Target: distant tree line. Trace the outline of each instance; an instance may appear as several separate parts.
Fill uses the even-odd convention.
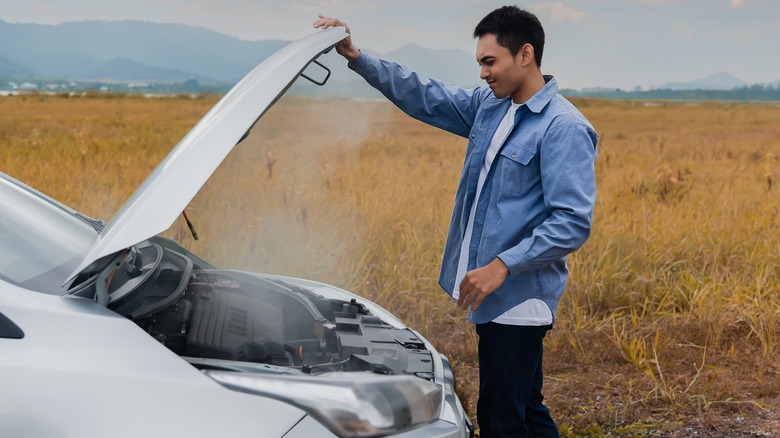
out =
[[[231,84],[215,85],[205,85],[192,78],[179,82],[134,81],[122,82],[106,82],[100,81],[36,79],[27,80],[0,77],[0,90],[33,92],[40,91],[66,92],[77,91],[106,91],[118,93],[184,93],[207,94],[224,94],[231,88]],[[605,88],[586,88],[581,90],[567,89],[560,90],[561,94],[572,97],[585,97],[609,99],[642,100],[722,100],[745,101],[780,101],[780,84],[772,85],[757,84],[726,90],[674,90],[663,88],[647,90],[636,89],[631,91]],[[369,97],[379,96],[375,91],[361,82],[333,82],[324,87],[312,87],[305,83],[293,88],[292,93],[308,95],[328,95],[335,94],[344,96]]]
[[[0,78],[0,90],[28,92],[52,92],[63,93],[81,91],[105,91],[117,93],[171,93],[222,94],[230,90],[230,85],[208,85],[200,84],[196,79],[190,79],[179,82],[170,82],[142,81],[122,82],[114,81],[110,82],[98,81],[68,80],[51,80],[37,79],[25,80]]]
[[[611,99],[628,99],[649,100],[654,99],[699,100],[748,100],[771,101],[780,101],[780,86],[755,84],[750,86],[740,87],[729,90],[682,90],[660,89],[627,91],[619,89],[592,89],[578,90],[566,89],[560,91],[562,95],[577,97],[589,97]]]

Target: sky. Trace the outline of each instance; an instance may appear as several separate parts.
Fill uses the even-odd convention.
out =
[[[575,0],[544,1],[532,0],[517,5],[538,15],[547,35],[542,67],[543,73],[555,75],[562,88],[606,87],[630,90],[638,86],[646,90],[668,82],[699,79],[715,73],[726,72],[750,84],[780,82],[780,0]],[[319,14],[340,18],[350,26],[356,46],[378,53],[387,53],[410,42],[434,49],[459,48],[473,54],[477,43],[471,36],[475,26],[485,14],[506,3],[488,0],[123,0],[0,0],[0,19],[13,23],[56,24],[69,21],[133,19],[164,23],[178,23],[204,27],[246,40],[271,39],[293,40],[313,32],[312,24]]]

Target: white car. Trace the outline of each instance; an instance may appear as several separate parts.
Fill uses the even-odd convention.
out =
[[[454,378],[448,362],[427,340],[376,304],[333,286],[297,278],[219,269],[158,234],[168,229],[234,146],[312,61],[346,36],[342,28],[332,28],[293,42],[263,62],[225,95],[179,143],[106,226],[75,211],[0,172],[0,437],[288,437],[467,437],[474,432],[454,390]]]

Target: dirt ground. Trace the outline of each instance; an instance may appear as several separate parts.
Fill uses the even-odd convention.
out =
[[[698,437],[727,438],[780,437],[780,397],[763,399],[762,403],[773,407],[766,408],[750,405],[725,403],[694,414],[670,414],[668,406],[656,402],[636,403],[635,407],[626,410],[620,409],[620,401],[611,401],[607,389],[595,387],[589,390],[576,381],[576,375],[564,374],[546,374],[545,394],[553,415],[561,430],[562,436],[575,437],[654,437],[675,438]],[[460,366],[458,376],[459,390],[476,428],[476,397],[467,394],[478,394],[478,370],[476,366]],[[621,419],[618,411],[629,412]],[[604,417],[612,415],[609,420]]]
[[[780,397],[776,390],[778,373],[776,369],[762,370],[767,380],[747,375],[745,367],[728,371],[713,358],[712,374],[703,375],[701,386],[693,385],[689,393],[680,393],[674,401],[658,393],[654,380],[637,372],[634,366],[609,355],[602,354],[603,361],[584,365],[576,360],[571,360],[566,347],[560,347],[554,351],[545,351],[545,400],[564,437],[668,437],[672,438],[695,437],[735,438],[750,437],[780,437]],[[476,426],[476,406],[479,383],[477,362],[466,351],[454,349],[451,344],[439,346],[440,350],[449,351],[455,368],[459,395]],[[681,378],[682,363],[679,369],[669,368],[669,379]],[[753,364],[742,364],[750,368]]]

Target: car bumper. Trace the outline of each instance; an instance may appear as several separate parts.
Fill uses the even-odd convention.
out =
[[[427,424],[397,435],[392,435],[393,438],[469,438],[473,437],[473,429],[470,422],[466,423],[462,426],[457,425],[441,419],[431,423]],[[306,416],[282,438],[339,438],[312,417]],[[471,428],[466,428],[466,424]]]

